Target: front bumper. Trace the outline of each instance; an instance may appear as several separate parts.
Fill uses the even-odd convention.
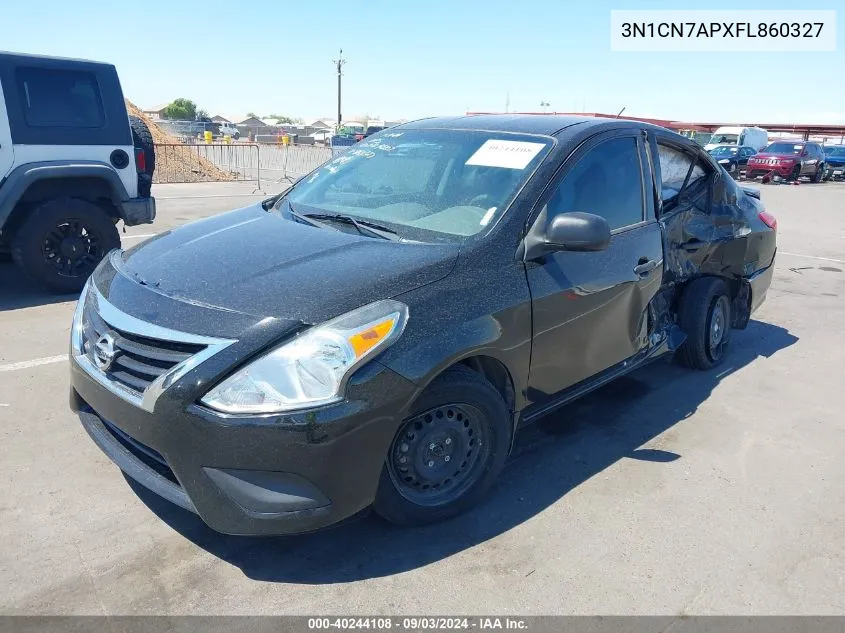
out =
[[[749,160],[745,170],[747,178],[752,178],[772,172],[782,177],[787,178],[791,175],[796,163],[783,165],[767,164],[759,164],[753,163]]]
[[[196,513],[214,530],[228,534],[247,535],[290,534],[320,529],[349,517],[372,504],[388,448],[415,394],[416,386],[374,360],[360,369],[348,383],[346,401],[313,411],[265,417],[236,417],[221,415],[179,397],[180,387],[178,382],[160,396],[152,413],[114,395],[71,358],[71,408],[77,411],[82,425],[104,453],[130,477],[153,492],[183,508]]]

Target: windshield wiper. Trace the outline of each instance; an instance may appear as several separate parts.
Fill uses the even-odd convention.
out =
[[[287,207],[286,212],[298,221],[313,226],[322,228],[326,225],[313,219],[308,215],[302,214],[296,211],[293,205],[288,198],[284,198],[283,202]]]
[[[382,225],[365,220],[356,219],[349,215],[321,213],[315,213],[311,214],[302,214],[303,218],[321,221],[332,221],[347,224],[353,226],[360,234],[374,236],[382,239],[393,240],[399,239],[397,232]]]

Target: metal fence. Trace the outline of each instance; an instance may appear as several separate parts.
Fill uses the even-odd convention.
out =
[[[291,145],[285,146],[261,145],[259,153],[260,161],[260,168],[264,178],[278,182],[286,181],[290,182],[314,170],[332,157],[331,148],[311,145]]]
[[[156,144],[156,164],[154,181],[160,183],[214,182],[225,181],[256,181],[260,187],[261,181],[290,182],[308,173],[330,159],[332,155],[331,148],[306,145],[275,146],[243,143],[185,144]]]
[[[155,145],[156,159],[154,182],[165,183],[217,182],[224,181],[253,181],[260,182],[260,162],[258,156],[258,146],[251,144],[192,144],[168,143]]]

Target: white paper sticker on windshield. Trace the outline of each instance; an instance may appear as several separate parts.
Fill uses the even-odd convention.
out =
[[[466,161],[466,165],[495,167],[521,170],[525,168],[536,155],[546,146],[542,143],[518,141],[498,140],[491,139],[487,141]]]

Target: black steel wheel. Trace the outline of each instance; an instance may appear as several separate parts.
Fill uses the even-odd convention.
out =
[[[84,200],[66,198],[47,201],[30,212],[13,239],[12,255],[15,261],[30,277],[57,292],[78,292],[104,256],[111,250],[120,246],[119,234],[112,219],[97,205]]]
[[[397,490],[403,497],[419,505],[437,506],[457,499],[478,477],[478,470],[483,467],[490,445],[486,426],[482,421],[483,414],[475,407],[462,402],[442,405],[416,416],[407,421],[394,440],[388,460],[388,471]]]
[[[375,511],[389,521],[404,525],[417,525],[439,521],[463,512],[477,502],[491,485],[503,466],[510,444],[512,430],[508,407],[495,387],[480,374],[464,366],[457,366],[448,370],[432,382],[416,403],[411,414],[402,424],[389,446],[374,504]]]
[[[730,322],[729,324],[730,306],[727,296],[723,294],[716,297],[713,301],[708,320],[707,355],[714,364],[720,362],[724,354],[725,348],[729,338]]]
[[[715,366],[723,362],[730,339],[732,323],[731,304],[728,286],[723,280],[715,277],[703,277],[690,282],[681,297],[678,316],[678,324],[687,336],[676,355],[680,363],[688,367],[705,370]]]

